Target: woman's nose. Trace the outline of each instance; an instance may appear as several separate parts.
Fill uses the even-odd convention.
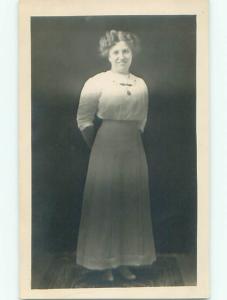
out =
[[[121,52],[120,51],[118,56],[120,59],[124,58],[124,54]]]

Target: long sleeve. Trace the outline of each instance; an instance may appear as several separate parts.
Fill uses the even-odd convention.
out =
[[[89,126],[93,126],[93,123],[95,115],[97,111],[98,105],[98,100],[100,96],[101,92],[99,82],[94,76],[86,81],[81,92],[77,114],[77,122],[78,126],[81,131],[85,129],[85,128]]]
[[[144,85],[142,97],[143,112],[144,117],[143,120],[142,119],[139,125],[139,129],[140,127],[141,132],[143,132],[147,121],[148,110],[148,106],[149,98],[148,89],[146,84],[143,80],[143,85]]]

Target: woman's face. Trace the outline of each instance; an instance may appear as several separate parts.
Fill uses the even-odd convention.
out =
[[[120,41],[112,47],[110,48],[109,53],[109,57],[108,57],[111,64],[111,68],[114,72],[123,73],[128,73],[132,60],[132,52],[130,48],[126,42],[124,41]]]

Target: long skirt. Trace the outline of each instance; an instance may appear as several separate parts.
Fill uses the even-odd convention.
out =
[[[136,121],[123,121],[103,120],[102,124],[98,131],[91,151],[84,193],[81,218],[77,248],[77,263],[89,269],[94,269],[99,270],[117,267],[121,265],[136,266],[152,264],[156,258],[155,248],[152,228],[147,163],[141,138],[141,134]]]

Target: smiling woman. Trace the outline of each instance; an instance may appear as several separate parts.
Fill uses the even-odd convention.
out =
[[[112,66],[112,70],[115,72],[126,74],[128,74],[128,71],[132,61],[132,52],[130,48],[125,41],[120,41],[110,49],[109,54],[109,60]]]
[[[85,186],[77,250],[77,263],[89,269],[98,270],[104,270],[104,278],[108,281],[115,280],[111,269],[116,268],[125,279],[132,280],[136,277],[127,266],[150,265],[155,261],[156,257],[150,212],[150,201],[148,179],[148,169],[141,136],[147,120],[148,102],[148,89],[143,79],[129,72],[133,56],[139,49],[138,38],[133,34],[126,32],[112,30],[100,39],[100,51],[102,56],[107,57],[111,65],[111,69],[95,75],[87,80],[82,90],[77,115],[78,126],[91,151],[87,176]],[[103,121],[96,135],[93,124],[95,114]]]

